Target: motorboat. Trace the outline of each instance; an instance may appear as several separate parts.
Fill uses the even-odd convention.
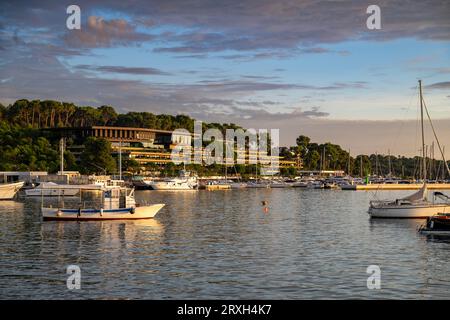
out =
[[[150,187],[154,190],[196,190],[198,187],[198,181],[196,176],[191,176],[189,171],[181,170],[179,177],[158,181],[154,181],[149,183]]]
[[[25,182],[17,182],[13,183],[4,183],[0,184],[0,200],[9,200],[13,199],[19,190],[23,187],[24,183]]]
[[[422,234],[429,235],[450,236],[450,213],[439,213],[439,214],[429,217],[424,225],[419,228],[419,232]]]
[[[164,204],[140,205],[135,202],[134,192],[134,188],[126,188],[117,186],[115,187],[108,187],[102,190],[102,204],[98,207],[84,208],[57,208],[41,206],[42,217],[44,221],[54,220],[65,221],[88,221],[111,220],[134,220],[154,218],[157,213],[164,207]]]
[[[149,179],[144,177],[137,177],[132,180],[132,183],[136,190],[153,190],[152,184],[154,181],[153,179]]]

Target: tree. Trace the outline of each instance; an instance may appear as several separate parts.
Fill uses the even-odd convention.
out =
[[[80,169],[82,173],[86,173],[90,174],[95,173],[114,173],[116,170],[116,163],[114,159],[111,154],[111,144],[106,140],[102,138],[89,137],[85,141],[84,145],[84,149],[80,157],[82,166]]]

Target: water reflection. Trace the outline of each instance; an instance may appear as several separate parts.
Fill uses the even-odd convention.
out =
[[[256,189],[209,192],[136,192],[137,201],[167,204],[154,219],[130,221],[68,222],[43,222],[39,214],[40,201],[0,202],[0,229],[2,234],[0,269],[0,294],[2,298],[149,298],[244,298],[279,299],[302,298],[444,298],[448,296],[450,267],[447,262],[450,258],[449,239],[422,236],[415,231],[422,222],[418,220],[370,220],[366,210],[371,193],[293,189]],[[70,264],[80,264],[83,274],[83,289],[76,293],[65,290],[65,267]],[[368,290],[366,268],[372,264],[378,264],[382,271],[382,290]],[[76,205],[79,199],[65,199],[65,205]],[[263,200],[267,202],[268,212],[264,211],[261,204]],[[57,199],[45,199],[52,205],[57,205]]]

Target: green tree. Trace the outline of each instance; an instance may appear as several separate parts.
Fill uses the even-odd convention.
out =
[[[114,173],[116,170],[116,162],[111,154],[111,144],[107,140],[100,138],[90,137],[85,140],[84,149],[82,153],[80,158],[82,166],[80,169],[82,173],[86,173],[90,174],[95,173]]]

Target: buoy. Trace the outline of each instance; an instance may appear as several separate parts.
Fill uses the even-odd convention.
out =
[[[268,207],[264,207],[263,211],[266,213],[270,210],[269,209]]]
[[[262,206],[266,206],[268,203],[268,201],[264,200],[260,203],[262,203]]]

